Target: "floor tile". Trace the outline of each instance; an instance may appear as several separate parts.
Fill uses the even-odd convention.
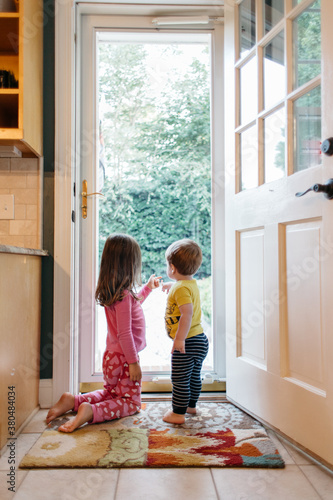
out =
[[[64,469],[58,470],[39,470],[29,471],[15,496],[15,500],[83,500],[110,500],[114,498],[117,484],[118,473],[118,469],[82,469],[78,470]]]
[[[47,409],[39,410],[35,416],[32,419],[24,428],[21,433],[41,433],[46,429],[47,425],[45,421],[47,414],[49,410]]]
[[[20,462],[24,456],[30,449],[39,437],[41,435],[38,433],[30,434],[20,434],[16,440],[8,440],[6,450],[2,456],[0,460],[0,470],[4,471],[8,471],[9,466],[8,462],[10,455],[10,453],[15,454],[11,456],[15,458],[15,465],[17,469]],[[9,446],[11,442],[13,442],[13,447]]]
[[[190,469],[186,468],[168,468],[164,469],[121,469],[120,471],[116,500],[183,500],[186,498],[191,498],[191,500],[217,500],[214,484],[210,469],[194,468]]]
[[[15,492],[17,492],[23,480],[27,474],[27,471],[19,471],[15,470],[15,479],[12,475],[12,479],[7,476],[8,471],[0,471],[0,496],[1,500],[11,500],[14,498]],[[7,488],[13,488],[14,491],[11,491]],[[11,483],[6,482],[11,480]]]
[[[311,465],[301,465],[300,468],[319,494],[322,500],[333,500],[333,473],[329,473],[317,466]]]
[[[213,477],[215,482],[219,500],[280,500],[284,499],[291,500],[319,500],[320,497],[307,479],[297,465],[288,465],[283,469],[212,469]]]

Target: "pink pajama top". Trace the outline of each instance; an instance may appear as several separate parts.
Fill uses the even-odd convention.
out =
[[[116,352],[124,355],[126,359],[127,363],[134,363],[139,361],[138,353],[146,347],[145,328],[145,319],[141,304],[152,290],[145,284],[138,294],[139,301],[134,298],[129,291],[125,292],[124,298],[105,308],[107,324],[107,330],[106,349],[112,352]]]

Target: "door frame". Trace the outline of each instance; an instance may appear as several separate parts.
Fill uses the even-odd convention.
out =
[[[80,217],[81,191],[80,186],[76,183],[77,145],[76,108],[75,104],[78,69],[78,59],[76,55],[76,39],[79,16],[91,13],[121,15],[131,14],[138,15],[174,15],[178,13],[190,15],[206,15],[221,17],[223,6],[221,2],[207,1],[184,2],[182,6],[176,5],[165,5],[159,0],[147,5],[125,4],[103,4],[95,5],[87,3],[76,4],[76,0],[57,2],[55,10],[55,112],[56,119],[55,128],[55,208],[54,231],[54,304],[53,339],[53,389],[52,401],[56,402],[64,391],[78,393],[78,369],[77,365],[78,341],[78,308],[76,302],[78,292],[75,280],[78,269],[77,255],[79,251],[78,240],[78,224],[74,224],[75,217]],[[223,215],[213,222],[213,224],[224,224],[224,168],[223,161],[219,168],[220,175],[213,179],[213,195],[219,196],[219,202]],[[219,286],[224,296],[224,238],[220,238],[215,249],[220,281],[213,286]],[[215,139],[216,148],[223,148],[224,130],[221,131],[222,140]],[[218,108],[223,116],[223,87]],[[224,322],[224,309],[216,305],[216,309]],[[225,350],[224,334],[220,339],[220,350]],[[224,71],[222,63],[220,70]],[[221,38],[223,42],[223,28]],[[216,154],[213,150],[212,155]]]

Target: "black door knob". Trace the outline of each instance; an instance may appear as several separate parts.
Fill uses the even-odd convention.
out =
[[[295,196],[300,197],[311,191],[318,192],[323,192],[326,198],[331,199],[333,199],[333,179],[329,179],[323,184],[316,184],[311,187],[305,191],[296,193]]]
[[[321,146],[321,151],[325,154],[329,156],[332,156],[333,154],[333,139],[332,137],[323,141],[323,142]]]

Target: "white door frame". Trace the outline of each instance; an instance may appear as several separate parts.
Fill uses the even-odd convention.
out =
[[[219,0],[183,1],[181,7],[177,4],[166,5],[160,0],[156,0],[150,6],[136,5],[136,1],[113,4],[104,4],[82,3],[76,7],[76,0],[60,0],[55,3],[55,171],[54,264],[54,296],[53,369],[53,403],[66,391],[77,392],[78,385],[76,360],[77,344],[77,314],[74,307],[75,291],[74,284],[76,272],[74,262],[74,243],[77,238],[75,225],[72,221],[72,214],[74,210],[77,217],[81,216],[79,212],[81,187],[76,185],[76,198],[73,194],[75,178],[75,146],[76,142],[75,121],[75,82],[76,74],[75,41],[77,12],[81,14],[96,12],[97,8],[99,14],[142,14],[155,16],[168,13],[174,14],[180,11],[184,15],[184,3],[190,7],[188,14],[220,16],[223,3]],[[215,262],[219,262],[219,274],[224,276],[224,241],[218,241],[218,248],[220,253]],[[213,180],[216,195],[223,193],[224,177],[223,165],[220,165],[221,176]],[[221,141],[215,140],[217,148],[223,148],[223,135]],[[224,211],[218,221],[220,224],[224,219]],[[215,308],[221,314],[221,306]],[[220,208],[224,209],[223,197]],[[220,282],[217,286],[224,287]],[[223,350],[224,342],[220,343]]]

